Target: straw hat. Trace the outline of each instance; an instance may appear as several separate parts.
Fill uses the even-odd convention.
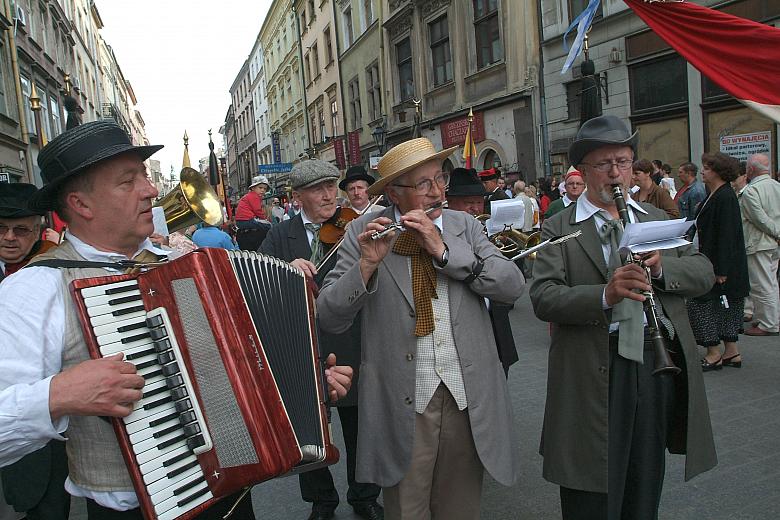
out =
[[[441,151],[437,152],[432,142],[426,138],[416,138],[399,144],[386,153],[380,161],[377,168],[379,177],[375,183],[369,187],[368,192],[371,196],[381,194],[386,186],[393,180],[402,175],[427,162],[435,160],[441,162],[454,152],[457,146],[451,147]]]

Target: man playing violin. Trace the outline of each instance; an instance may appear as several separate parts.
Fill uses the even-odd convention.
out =
[[[341,209],[336,204],[337,184],[340,174],[337,168],[329,163],[317,159],[304,161],[294,166],[290,174],[290,181],[296,200],[300,201],[301,211],[293,217],[273,227],[260,247],[259,252],[273,256],[289,262],[300,269],[312,280],[319,283],[335,264],[335,255],[318,269],[319,264],[343,230],[343,224],[340,219]],[[347,474],[349,487],[346,499],[360,517],[372,520],[383,519],[383,509],[376,501],[381,489],[373,483],[355,481],[357,432],[358,422],[357,387],[354,383],[346,396],[337,403],[346,449]],[[313,504],[309,520],[331,519],[340,500],[328,467],[299,475],[302,499]],[[320,349],[324,352],[334,352],[340,363],[356,368],[360,357],[360,322],[355,320],[355,324],[338,334],[331,334],[319,330]]]
[[[380,178],[369,188],[369,196],[384,192],[393,205],[383,211],[361,216],[349,225],[335,266],[329,273],[317,301],[321,328],[333,332],[347,331],[358,321],[363,325],[360,391],[360,414],[357,478],[381,484],[388,519],[479,519],[483,474],[486,469],[500,484],[512,485],[518,473],[511,432],[511,415],[505,377],[499,360],[485,298],[509,304],[521,295],[524,282],[519,269],[489,242],[477,220],[463,212],[440,209],[450,175],[442,170],[442,162],[455,148],[437,152],[428,138],[417,138],[398,145],[385,155],[378,165]],[[406,230],[380,233],[394,221]]]

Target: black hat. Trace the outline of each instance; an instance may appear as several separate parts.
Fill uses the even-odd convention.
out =
[[[603,146],[614,145],[621,145],[630,146],[636,153],[636,147],[638,143],[638,132],[631,133],[620,118],[610,115],[605,115],[590,119],[583,124],[569,148],[568,154],[570,164],[577,166],[588,153]]]
[[[35,185],[23,183],[0,183],[0,218],[20,218],[43,215],[46,212],[40,211],[33,211],[28,206],[29,199],[38,191]]]
[[[455,168],[450,175],[450,181],[446,192],[447,197],[458,196],[483,196],[487,193],[482,183],[478,177],[475,169]]]
[[[351,182],[358,180],[362,180],[367,182],[370,187],[375,182],[375,178],[368,174],[363,165],[357,165],[348,168],[344,179],[340,181],[338,187],[342,190],[346,190],[347,185]]]
[[[135,152],[143,161],[163,147],[162,145],[140,146],[133,145],[127,133],[114,120],[100,120],[82,124],[61,134],[46,145],[39,154],[37,159],[45,185],[29,200],[30,207],[36,210],[54,210],[58,191],[64,181],[101,161],[112,158],[127,152]]]

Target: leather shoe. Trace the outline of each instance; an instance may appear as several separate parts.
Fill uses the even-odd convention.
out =
[[[334,518],[334,511],[324,511],[312,510],[312,511],[307,520],[330,520]]]
[[[366,520],[384,520],[384,508],[376,502],[370,502],[354,505],[353,507],[355,514]]]
[[[776,332],[772,332],[766,331],[756,326],[744,330],[744,334],[750,336],[757,336],[761,337],[770,336],[776,336],[780,335],[780,333]]]
[[[705,372],[716,370],[721,370],[723,367],[722,358],[718,358],[716,362],[711,363],[705,358],[701,358],[702,371]]]
[[[739,353],[729,357],[722,357],[721,360],[723,366],[725,367],[727,366],[737,368],[741,368],[742,364],[742,359],[740,353]],[[736,358],[739,358],[739,360],[735,361]]]

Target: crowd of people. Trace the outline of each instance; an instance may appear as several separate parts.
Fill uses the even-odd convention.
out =
[[[502,485],[513,485],[519,474],[507,377],[519,355],[507,313],[528,286],[535,315],[551,327],[547,393],[542,434],[543,478],[559,486],[563,519],[657,520],[664,478],[666,452],[685,455],[685,480],[717,465],[703,372],[743,366],[738,335],[777,336],[780,317],[777,274],[780,239],[780,184],[771,178],[769,157],[753,154],[744,165],[720,152],[703,154],[701,165],[682,163],[674,180],[669,165],[636,157],[639,136],[615,116],[601,116],[583,123],[568,151],[571,167],[561,176],[508,185],[500,170],[441,169],[455,148],[439,150],[425,137],[395,145],[379,162],[376,178],[361,167],[350,167],[344,177],[333,164],[315,159],[298,162],[290,172],[291,199],[284,204],[272,194],[267,177],[256,176],[235,211],[238,244],[224,230],[204,224],[163,237],[153,235],[152,204],[157,195],[143,164],[160,146],[134,146],[119,126],[102,120],[72,128],[49,143],[38,157],[45,186],[0,183],[0,355],[0,469],[6,501],[29,518],[66,518],[71,496],[85,498],[89,519],[142,518],[134,488],[108,417],[126,417],[143,394],[144,380],[122,354],[91,360],[68,287],[73,280],[122,273],[120,261],[160,262],[200,247],[238,248],[243,235],[259,233],[257,251],[287,261],[316,284],[319,346],[327,355],[326,378],[344,435],[349,506],[364,519],[478,519],[485,472]],[[529,285],[518,266],[494,245],[477,216],[490,213],[492,201],[519,200],[524,209],[520,232],[540,230],[542,240],[579,232],[578,238],[538,251]],[[690,220],[692,244],[628,257],[617,250],[624,224],[672,219]],[[298,475],[301,498],[312,505],[309,520],[333,519],[340,499],[330,470],[323,468]],[[659,337],[680,373],[652,374]],[[201,513],[198,518],[221,518],[238,500],[237,493]],[[44,228],[43,216],[53,211],[68,224],[63,238]],[[234,518],[254,518],[251,500],[238,501]],[[334,224],[342,229],[338,240],[326,239],[325,228]],[[614,185],[624,192],[625,212],[612,197]],[[356,216],[345,224],[347,210]]]

